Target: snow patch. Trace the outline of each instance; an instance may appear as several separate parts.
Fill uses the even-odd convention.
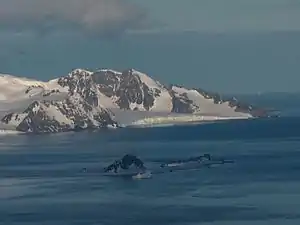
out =
[[[22,134],[24,133],[19,131],[13,130],[4,130],[0,129],[0,136],[9,135],[15,135]]]
[[[94,73],[92,72],[84,69],[78,68],[76,69],[74,69],[69,75],[77,74],[84,75],[89,76],[87,75],[91,75]]]
[[[2,74],[0,77],[0,102],[8,102],[19,101],[23,99],[40,98],[46,97],[46,92],[51,93],[51,91],[65,92],[68,91],[63,88],[57,83],[57,79],[51,80],[48,82],[39,81],[31,79],[11,76],[13,75]]]
[[[61,124],[65,124],[72,125],[74,128],[74,122],[66,117],[67,116],[63,115],[59,109],[53,105],[48,105],[50,106],[46,107],[45,111],[46,111],[48,116],[54,120],[55,120]]]
[[[120,75],[119,76],[123,74],[121,72],[110,69],[101,69],[97,71],[107,73],[112,73],[116,75]]]
[[[113,102],[117,101],[113,98],[110,98],[106,96],[98,90],[97,92],[98,96],[99,103],[101,107],[107,108],[110,109],[114,108],[118,108],[118,106]]]

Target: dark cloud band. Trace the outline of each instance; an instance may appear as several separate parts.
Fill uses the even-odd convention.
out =
[[[146,17],[145,11],[140,8],[136,5],[131,3],[127,0],[42,0],[0,0],[0,28],[4,29],[20,31],[25,30],[30,30],[40,32],[59,30],[81,30],[94,33],[117,32],[121,32],[128,29],[134,29],[142,27]]]

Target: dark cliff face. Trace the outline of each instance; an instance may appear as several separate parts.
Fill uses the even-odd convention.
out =
[[[188,113],[190,114],[195,112],[197,107],[194,106],[193,101],[188,98],[186,94],[183,94],[185,93],[179,95],[175,93],[171,88],[169,91],[169,92],[172,98],[172,103],[173,107],[171,112],[174,113]]]
[[[111,117],[108,111],[104,109],[96,108],[90,105],[80,97],[70,97],[62,101],[36,101],[29,105],[27,109],[23,113],[15,114],[11,113],[2,118],[2,122],[7,124],[11,123],[18,123],[16,130],[23,132],[34,133],[51,133],[71,131],[79,127],[83,129],[94,129],[106,127],[109,125],[118,126],[116,122]]]
[[[44,102],[42,103],[37,101],[33,103],[23,112],[27,113],[27,117],[21,122],[17,128],[18,131],[37,133],[49,133],[62,132],[70,130],[72,128],[70,124],[63,123],[59,123],[56,119],[50,116],[45,108],[45,107],[49,107],[51,103],[49,102]],[[35,111],[36,108],[40,108],[39,109]]]
[[[131,104],[143,105],[144,110],[149,110],[153,107],[154,103],[156,97],[160,96],[161,92],[159,89],[152,90],[142,81],[138,75],[134,74],[134,70],[126,70],[121,73],[117,73],[107,70],[109,71],[98,71],[93,74],[93,80],[97,85],[100,91],[108,97],[113,97],[117,99],[115,103],[117,104],[120,109],[128,109],[137,110],[137,108],[130,108]]]
[[[69,93],[71,96],[75,94],[79,94],[86,102],[93,106],[98,107],[99,105],[97,89],[92,79],[91,74],[85,71],[78,70],[74,70],[67,76],[59,78],[58,83],[60,86],[64,87],[68,87]]]

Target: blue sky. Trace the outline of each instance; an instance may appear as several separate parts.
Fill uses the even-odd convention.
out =
[[[0,72],[26,76],[45,80],[65,74],[75,67],[112,67],[120,70],[133,67],[141,70],[166,83],[175,83],[228,93],[233,92],[299,91],[300,75],[300,1],[296,0],[160,0],[28,0],[0,0]],[[195,31],[190,33],[184,31]]]

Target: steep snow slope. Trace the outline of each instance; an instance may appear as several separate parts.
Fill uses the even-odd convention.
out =
[[[134,70],[132,71],[133,75],[138,76],[142,83],[148,86],[150,93],[156,93],[156,99],[155,99],[152,107],[151,108],[152,111],[166,111],[168,112],[172,110],[173,106],[172,102],[172,98],[169,93],[169,92],[160,82],[156,81],[155,81],[145,74]]]
[[[237,107],[235,106],[231,106],[229,101],[223,102],[219,102],[216,104],[213,98],[207,98],[194,89],[189,90],[185,88],[176,86],[172,86],[172,90],[178,99],[182,99],[190,101],[189,104],[192,108],[192,111],[195,113],[205,114],[209,114],[217,116],[230,117],[245,117],[243,118],[250,117],[248,118],[254,117],[249,113],[241,112],[237,111]]]
[[[0,77],[0,101],[6,101],[10,102],[28,98],[31,98],[37,96],[39,97],[48,96],[52,94],[58,93],[63,90],[63,88],[57,84],[57,80],[52,80],[48,82],[39,81],[25,78],[21,78],[5,74],[1,74]]]

